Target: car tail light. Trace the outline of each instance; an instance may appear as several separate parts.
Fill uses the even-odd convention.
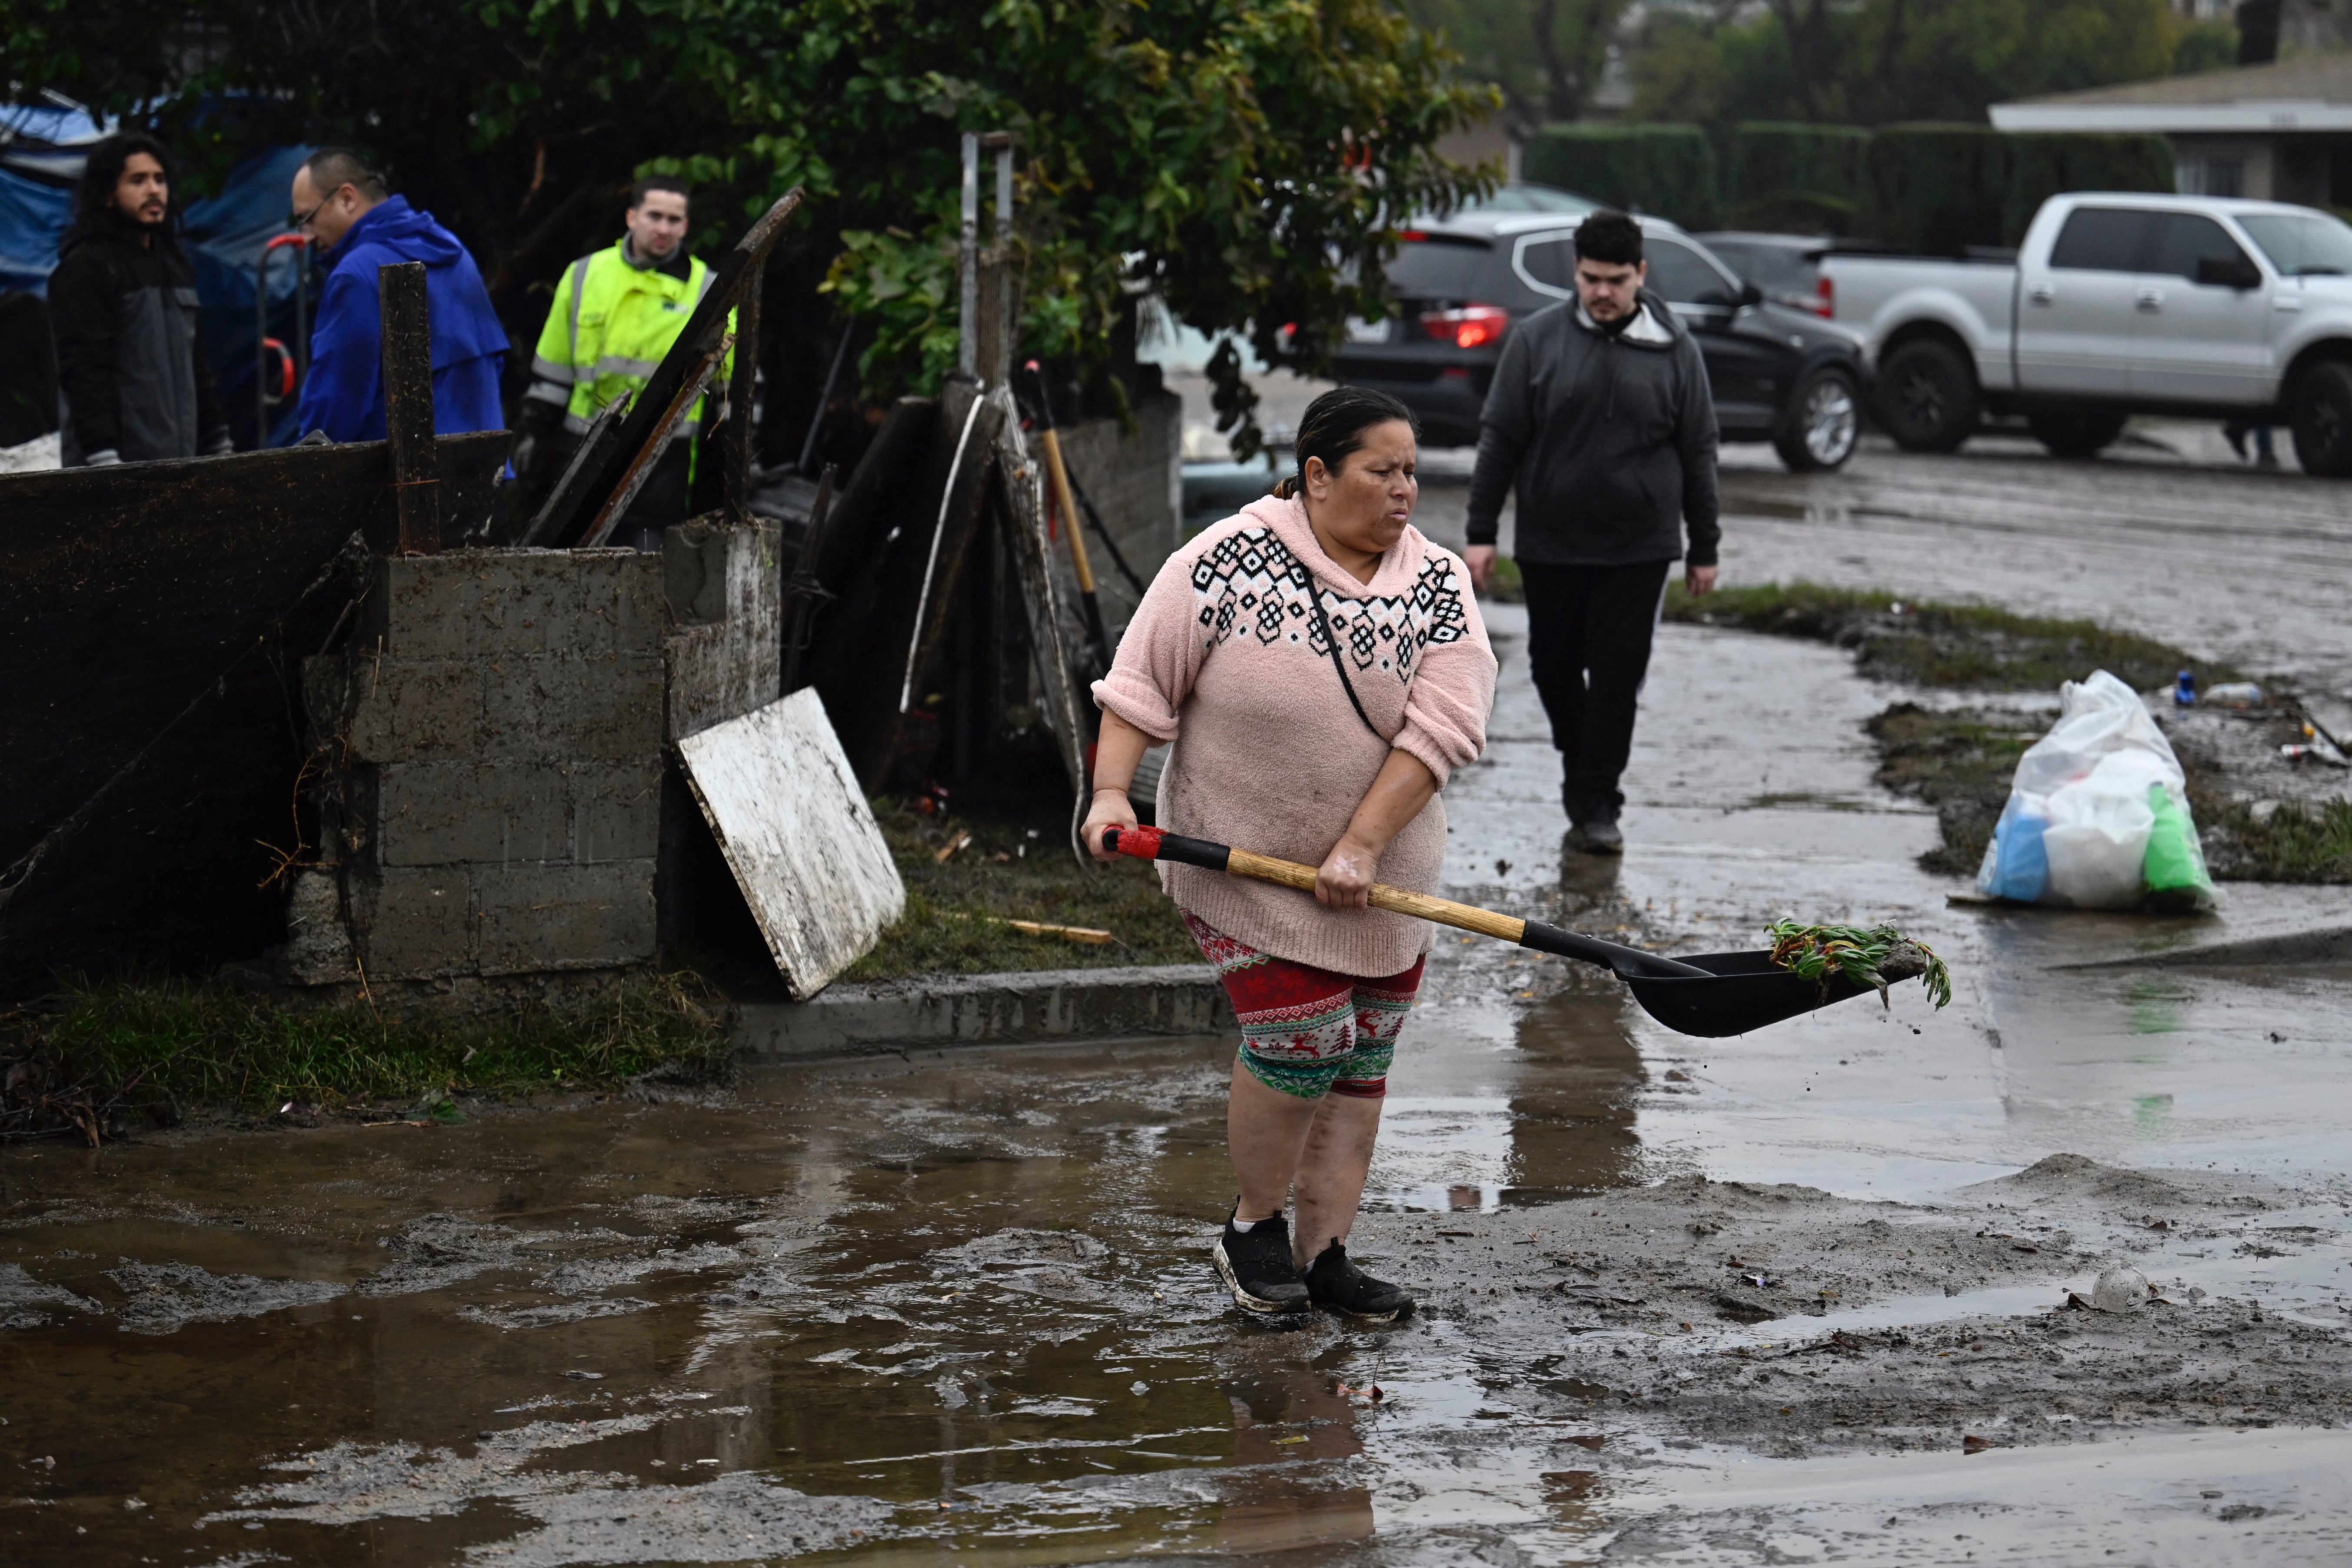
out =
[[[1815,302],[1812,308],[1814,313],[1825,320],[1833,320],[1835,315],[1835,298],[1833,279],[1824,272],[1817,279],[1815,289]]]
[[[1509,325],[1509,312],[1504,308],[1483,304],[1471,304],[1454,309],[1426,311],[1420,318],[1423,331],[1430,337],[1465,350],[1491,346],[1500,342]]]

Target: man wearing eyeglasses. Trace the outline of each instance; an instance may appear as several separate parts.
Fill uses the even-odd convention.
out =
[[[301,390],[297,427],[305,434],[318,429],[338,443],[383,439],[386,426],[377,272],[383,265],[418,261],[426,267],[436,432],[444,435],[504,428],[499,380],[509,345],[472,258],[451,232],[389,191],[382,176],[349,148],[324,147],[310,154],[292,181],[290,225],[310,239],[331,266],[312,327],[310,372]]]

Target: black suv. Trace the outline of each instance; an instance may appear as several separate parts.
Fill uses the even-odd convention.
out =
[[[1390,393],[1416,411],[1430,446],[1473,445],[1478,437],[1479,416],[1504,342],[1515,321],[1573,296],[1573,214],[1468,211],[1403,232],[1388,276],[1396,310],[1381,321],[1355,323],[1335,359],[1337,379]],[[1724,440],[1770,440],[1790,470],[1835,469],[1850,458],[1858,438],[1866,363],[1857,333],[1768,300],[1685,232],[1664,221],[1644,217],[1649,289],[1665,299],[1702,347]]]

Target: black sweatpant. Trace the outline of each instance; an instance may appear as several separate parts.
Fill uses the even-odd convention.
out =
[[[1615,819],[1624,801],[1617,784],[1629,757],[1638,694],[1646,672],[1665,578],[1672,562],[1660,561],[1617,566],[1551,565],[1520,562],[1528,611],[1530,671],[1549,719],[1554,743],[1563,758],[1563,803],[1572,823]]]

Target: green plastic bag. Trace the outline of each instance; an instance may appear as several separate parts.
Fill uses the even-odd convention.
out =
[[[2198,907],[2211,902],[2215,889],[2202,855],[2197,831],[2189,811],[2160,783],[2149,787],[2149,804],[2155,818],[2143,865],[2147,894],[2160,904]]]

